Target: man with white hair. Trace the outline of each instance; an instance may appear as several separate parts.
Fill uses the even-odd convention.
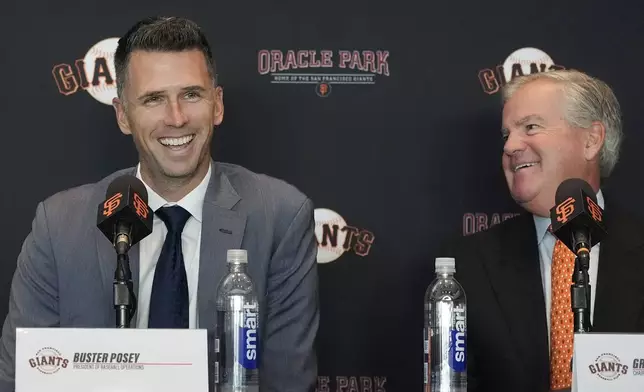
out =
[[[439,255],[456,257],[456,276],[463,285],[468,301],[468,391],[522,392],[564,390],[571,389],[571,366],[573,335],[573,317],[570,301],[574,256],[550,231],[550,209],[554,206],[556,189],[566,179],[579,178],[587,182],[596,194],[598,203],[603,209],[608,236],[592,248],[589,272],[591,289],[590,314],[594,332],[644,332],[644,221],[619,207],[611,196],[602,193],[601,180],[609,176],[617,162],[622,136],[620,107],[615,95],[606,83],[578,71],[558,70],[515,78],[503,88],[502,136],[504,140],[502,164],[509,190],[514,199],[526,212],[476,235],[458,238]]]

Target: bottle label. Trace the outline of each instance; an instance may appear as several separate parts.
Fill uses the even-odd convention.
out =
[[[226,376],[224,366],[226,358],[225,359],[226,344],[224,339],[224,334],[225,312],[221,311],[217,311],[216,315],[217,319],[215,327],[214,352],[215,363],[214,368],[214,380],[215,384],[218,384],[224,380]]]
[[[424,392],[431,392],[430,375],[431,354],[430,351],[430,332],[426,326],[424,329]]]
[[[449,366],[456,372],[464,372],[466,369],[466,313],[464,305],[461,304],[454,308],[454,327],[450,329],[450,339]]]
[[[241,339],[239,357],[240,365],[247,369],[256,369],[258,356],[259,347],[258,320],[257,303],[248,303],[243,305],[244,312],[243,323],[239,330]]]

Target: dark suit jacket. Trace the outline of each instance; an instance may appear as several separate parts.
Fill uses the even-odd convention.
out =
[[[261,391],[299,392],[315,390],[317,378],[317,364],[314,345],[319,319],[317,263],[317,243],[314,232],[313,202],[294,187],[284,182],[234,165],[212,162],[212,173],[204,200],[198,286],[199,327],[208,329],[211,336],[216,320],[216,286],[227,272],[226,253],[229,248],[245,248],[248,252],[248,271],[256,286],[260,307],[259,342],[263,342],[259,354]],[[107,187],[113,179],[124,174],[136,175],[135,167],[112,174],[96,183],[77,187],[54,195],[38,205],[32,227],[19,256],[10,294],[9,310],[0,339],[0,392],[14,391],[15,327],[58,327],[111,328],[115,326],[115,312],[113,308],[112,285],[117,255],[110,242],[96,227],[97,206],[104,201]],[[129,251],[135,293],[138,289],[139,243]]]
[[[468,370],[468,391],[515,392],[541,392],[549,390],[549,353],[546,314],[535,225],[532,215],[525,213],[474,235],[458,238],[444,248],[439,256],[453,256],[456,260],[456,277],[464,287],[468,303]],[[593,327],[595,332],[644,332],[644,222],[620,210],[606,198],[605,221],[609,235],[601,242],[599,259]]]

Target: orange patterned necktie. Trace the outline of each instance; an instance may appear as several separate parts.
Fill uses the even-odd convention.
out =
[[[572,383],[571,362],[573,347],[573,313],[571,307],[571,293],[572,275],[574,270],[575,256],[562,241],[558,240],[555,245],[552,259],[551,282],[551,336],[550,363],[551,377],[550,375],[551,390],[570,388]]]

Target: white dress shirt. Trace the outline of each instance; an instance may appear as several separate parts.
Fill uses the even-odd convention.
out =
[[[150,188],[140,176],[140,164],[137,168],[137,177],[145,184],[148,194],[148,205],[154,212],[163,207],[179,205],[191,214],[182,232],[182,248],[188,285],[189,299],[189,328],[198,328],[197,300],[202,219],[203,204],[211,173],[210,166],[205,177],[198,186],[178,202],[168,202]],[[137,328],[148,328],[150,298],[153,285],[155,268],[167,233],[167,228],[164,222],[155,214],[153,220],[153,230],[151,234],[140,242],[139,283],[137,319]]]
[[[551,279],[552,257],[553,251],[557,238],[547,230],[551,222],[550,218],[534,216],[540,259],[543,289],[545,301],[548,331],[548,340],[550,343],[551,296]],[[589,277],[591,286],[591,297],[590,312],[591,324],[593,319],[599,255],[600,245],[599,243],[592,247],[590,255]],[[604,207],[604,201],[601,189],[597,195],[597,201],[602,210]]]

